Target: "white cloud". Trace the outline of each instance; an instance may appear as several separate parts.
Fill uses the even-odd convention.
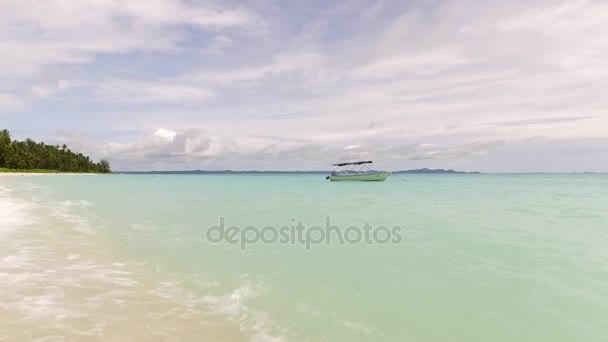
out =
[[[207,7],[180,0],[168,0],[124,1],[112,0],[90,1],[63,1],[59,0],[37,1],[1,0],[0,5],[0,70],[5,75],[29,74],[39,72],[45,67],[58,64],[73,64],[93,62],[97,53],[124,53],[137,50],[156,50],[175,49],[181,40],[186,39],[186,31],[181,29],[180,25],[191,25],[204,30],[216,31],[220,29],[254,27],[260,23],[260,19],[254,14],[242,8],[225,8]]]
[[[194,82],[198,81],[207,84],[212,84],[222,86],[236,86],[240,83],[257,83],[279,77],[295,76],[299,80],[303,79],[316,80],[325,77],[324,73],[322,69],[324,65],[324,58],[322,54],[315,52],[288,52],[276,55],[270,63],[257,65],[246,65],[239,67],[233,68],[202,70],[182,76],[178,79]]]
[[[31,93],[36,97],[49,97],[58,93],[65,91],[74,86],[75,86],[74,82],[69,81],[61,79],[51,84],[37,84],[33,85],[30,89]]]
[[[59,132],[57,137],[51,140],[58,143],[66,144],[73,150],[82,151],[93,156],[94,159],[109,158],[115,169],[125,169],[158,167],[172,169],[184,168],[188,165],[196,165],[211,160],[224,159],[238,156],[235,145],[229,141],[209,135],[203,131],[194,129],[178,131],[160,128],[153,133],[123,141],[102,141],[96,140],[80,132],[71,131],[67,132]]]
[[[204,50],[204,52],[212,54],[221,54],[227,49],[233,45],[233,40],[229,37],[227,35],[221,34],[213,37],[212,43],[207,47]]]
[[[444,46],[424,51],[405,51],[401,53],[380,59],[358,68],[353,71],[353,77],[363,79],[393,79],[404,74],[415,75],[424,75],[436,73],[471,63],[480,62],[479,58],[475,59],[466,57],[455,47]]]
[[[0,111],[11,111],[20,110],[24,108],[24,105],[19,99],[12,95],[8,94],[4,94],[0,93]]]
[[[177,102],[196,103],[204,101],[214,94],[210,91],[200,86],[172,82],[158,81],[141,81],[119,80],[105,81],[97,86],[97,93],[100,99],[107,101],[141,103],[170,102]]]
[[[31,91],[34,96],[41,97],[47,97],[55,93],[54,89],[48,86],[39,85],[35,85],[31,87]]]
[[[603,1],[575,0],[569,1],[560,1],[532,7],[524,10],[520,13],[498,23],[496,28],[506,31],[533,31],[540,32],[549,36],[553,36],[557,34],[585,32],[590,29],[594,29],[605,24],[605,19],[597,15],[608,10],[608,6]]]
[[[177,132],[176,131],[168,130],[161,128],[160,128],[155,131],[154,135],[168,142],[172,142],[177,134]]]

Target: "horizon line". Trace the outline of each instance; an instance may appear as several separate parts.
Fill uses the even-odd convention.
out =
[[[191,169],[185,169],[183,170],[126,170],[114,171],[111,173],[120,174],[130,174],[139,173],[143,174],[150,173],[205,173],[331,173],[333,170],[247,170],[231,170],[233,169],[217,170]],[[392,171],[388,171],[394,173],[446,174],[608,174],[608,171],[566,171],[562,172],[540,171],[529,171],[513,172],[505,171],[493,172],[471,171],[461,171],[450,169],[433,169],[423,168],[421,169],[407,169]]]

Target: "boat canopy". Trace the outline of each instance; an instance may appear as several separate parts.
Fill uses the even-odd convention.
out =
[[[371,161],[360,161],[356,162],[349,162],[333,164],[333,166],[339,166],[356,165],[366,164],[370,164],[373,162]]]
[[[370,164],[372,164],[372,161],[359,161],[357,162],[348,162],[333,164],[334,169],[331,175],[351,175],[355,174],[359,175],[364,174],[375,173],[375,171],[370,168]]]

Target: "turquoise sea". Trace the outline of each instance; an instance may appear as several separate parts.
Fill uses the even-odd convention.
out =
[[[44,339],[49,341],[82,340],[105,340],[266,341],[608,341],[608,174],[534,174],[400,175],[383,182],[327,182],[322,175],[141,175],[0,177],[0,322],[0,341]],[[367,222],[374,230],[386,227],[371,243],[362,238],[357,242],[318,241],[327,219],[343,233],[351,226],[351,241]],[[239,227],[233,238],[248,239],[244,246],[207,233],[222,220],[228,226]],[[309,247],[288,235],[299,221],[308,228]],[[395,226],[400,239],[380,243]],[[285,225],[288,242],[272,235]],[[254,235],[265,227],[266,241]],[[250,235],[239,235],[248,225]]]

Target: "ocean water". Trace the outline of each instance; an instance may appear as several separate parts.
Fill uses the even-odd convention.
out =
[[[379,183],[329,183],[320,175],[139,175],[0,177],[0,341],[27,340],[56,341],[79,340],[299,341],[608,341],[608,175],[596,174],[540,175],[400,175]],[[372,241],[357,237],[367,222],[371,227]],[[334,228],[329,242],[322,238],[327,219]],[[305,240],[299,240],[292,228],[302,222]],[[337,239],[350,229],[350,242]],[[235,233],[228,240],[226,229],[231,225]],[[220,237],[218,227],[223,219],[224,235]]]

